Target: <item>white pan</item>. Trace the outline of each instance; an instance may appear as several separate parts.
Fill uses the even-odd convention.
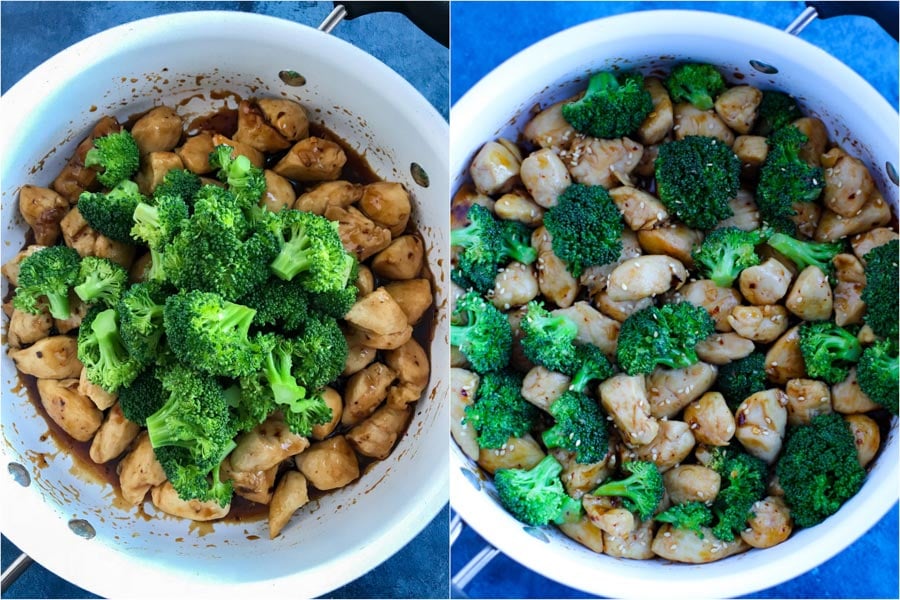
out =
[[[402,182],[414,197],[414,219],[425,239],[429,262],[436,279],[436,303],[441,307],[446,297],[442,267],[447,264],[446,213],[448,127],[445,121],[413,87],[382,63],[347,43],[303,25],[264,16],[234,12],[178,13],[134,22],[103,32],[63,51],[21,80],[2,97],[3,123],[0,145],[3,218],[2,262],[6,262],[22,247],[25,229],[17,210],[18,186],[28,183],[48,186],[99,116],[112,113],[121,120],[162,103],[171,104],[201,93],[186,108],[199,116],[222,103],[210,99],[210,90],[229,90],[243,97],[284,96],[301,101],[310,115],[358,150],[381,177]],[[269,541],[266,521],[192,528],[189,521],[163,517],[145,520],[126,509],[112,507],[112,489],[73,476],[71,460],[50,441],[41,439],[48,427],[19,389],[14,366],[3,351],[2,432],[2,532],[23,551],[60,576],[99,595],[110,597],[308,597],[323,594],[360,576],[396,552],[428,524],[447,500],[447,381],[445,369],[436,368],[405,436],[388,459],[373,466],[360,480],[305,507],[277,540]],[[440,310],[430,354],[434,366],[449,363],[446,319]],[[307,80],[303,87],[289,87],[278,77],[281,69],[294,69]],[[414,162],[428,174],[428,188],[416,182],[410,172]]]
[[[515,140],[536,103],[544,106],[570,96],[585,87],[589,73],[612,68],[650,70],[689,60],[716,64],[729,80],[742,73],[742,82],[765,89],[778,89],[796,96],[806,113],[821,118],[832,137],[868,165],[878,185],[896,211],[898,198],[896,168],[898,164],[898,114],[864,79],[822,50],[784,32],[755,22],[719,14],[689,11],[648,11],[620,15],[577,26],[548,38],[519,53],[486,76],[452,107],[451,168],[452,190],[464,183],[471,158],[484,142],[503,136]],[[478,467],[452,443],[451,460],[451,505],[488,542],[518,562],[550,579],[594,594],[617,597],[678,598],[738,596],[781,583],[819,565],[842,550],[876,523],[898,499],[897,418],[861,491],[823,524],[797,533],[786,542],[767,550],[756,550],[707,565],[672,564],[661,560],[632,561],[596,554],[551,528],[525,528],[501,507],[491,487],[478,473]],[[756,70],[751,62],[768,72]]]

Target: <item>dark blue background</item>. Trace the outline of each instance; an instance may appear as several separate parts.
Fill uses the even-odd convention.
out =
[[[786,27],[804,8],[803,2],[454,2],[451,7],[451,98],[454,103],[471,87],[498,65],[519,51],[548,36],[583,22],[616,14],[644,10],[685,8],[737,15],[781,28]],[[868,533],[838,556],[798,578],[749,596],[753,598],[898,598],[898,510],[896,506]],[[859,17],[842,17],[823,21],[817,19],[801,33],[800,37],[822,48],[855,70],[874,86],[896,108],[898,97],[898,44],[871,20]],[[501,554],[492,560],[463,591],[472,598],[504,597],[509,598],[586,598],[590,595],[554,582],[523,567]],[[455,574],[487,543],[470,528],[466,528],[451,549],[451,573]],[[885,456],[881,460],[897,458]]]
[[[2,47],[2,88],[4,92],[32,69],[61,50],[93,34],[123,23],[154,15],[191,10],[237,10],[265,14],[317,26],[331,10],[332,2],[3,2],[0,8],[0,43]],[[363,49],[391,67],[416,87],[446,119],[448,111],[448,51],[416,28],[402,15],[382,12],[339,23],[333,34]],[[397,554],[359,579],[329,594],[336,598],[396,598],[400,597],[445,598],[449,587],[447,538],[449,509],[445,507],[424,531]],[[92,598],[96,596],[61,579],[39,565],[32,565],[3,595],[8,598]],[[2,540],[2,569],[6,567],[21,553],[5,536]]]

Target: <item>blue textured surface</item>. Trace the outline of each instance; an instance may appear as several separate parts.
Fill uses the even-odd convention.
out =
[[[114,26],[153,15],[194,10],[236,10],[266,14],[317,27],[333,8],[330,2],[3,2],[0,8],[0,42],[3,92],[46,59],[82,39]],[[365,50],[395,70],[421,92],[446,119],[448,112],[448,51],[416,28],[401,14],[379,13],[340,23],[333,34]],[[362,577],[328,595],[335,598],[446,598],[449,585],[448,564],[448,524],[449,510],[446,506],[418,536],[398,553]],[[40,565],[32,565],[3,595],[8,598],[92,598],[96,596],[61,579]],[[0,556],[3,570],[19,555],[19,550],[4,537]]]
[[[473,85],[508,58],[539,40],[567,28],[590,20],[632,11],[685,8],[725,13],[748,18],[780,28],[786,27],[804,8],[803,2],[531,2],[525,3],[455,2],[451,8],[451,98],[454,103]],[[898,598],[898,510],[896,505],[876,526],[843,552],[819,567],[795,579],[748,596],[752,598]],[[799,36],[822,48],[852,68],[874,86],[896,108],[898,100],[898,43],[869,19],[860,17],[842,17],[826,20],[815,20]],[[538,575],[502,554],[492,560],[466,588],[463,593],[472,598],[504,597],[509,598],[586,598],[591,596]],[[451,549],[451,573],[455,574],[487,543],[470,528],[466,528]],[[703,591],[698,589],[697,598],[703,597]]]

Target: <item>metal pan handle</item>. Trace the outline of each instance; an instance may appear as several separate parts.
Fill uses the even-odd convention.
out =
[[[814,9],[817,17],[823,19],[840,16],[855,15],[869,17],[875,21],[896,40],[898,36],[898,9],[900,3],[893,1],[807,1],[806,5],[810,8]]]
[[[346,11],[346,19],[351,19],[375,12],[398,12],[406,16],[425,33],[444,46],[449,48],[449,1],[419,1],[413,2],[391,1],[384,2],[356,1],[335,1],[335,6],[342,5]]]

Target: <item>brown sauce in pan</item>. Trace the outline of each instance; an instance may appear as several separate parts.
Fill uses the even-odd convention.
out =
[[[51,438],[56,446],[71,456],[73,464],[72,474],[85,482],[111,485],[115,492],[114,506],[130,511],[131,507],[122,497],[120,492],[117,471],[119,461],[125,454],[104,464],[97,464],[89,456],[91,441],[81,442],[73,439],[51,419],[41,403],[36,378],[19,372],[19,382],[26,390],[31,403],[47,424],[48,429],[41,439]],[[310,135],[328,140],[340,145],[348,158],[340,179],[363,185],[382,181],[361,154],[323,125],[310,122]],[[203,131],[216,132],[231,138],[237,127],[237,109],[222,107],[214,112],[196,118],[185,127],[185,138]],[[268,505],[253,502],[235,494],[232,499],[229,513],[225,518],[212,522],[247,523],[268,518]],[[414,329],[413,337],[423,347],[431,365],[431,344],[433,340],[436,318],[436,307],[432,303]],[[357,454],[360,472],[362,478],[378,460]],[[147,111],[129,116],[122,126],[129,130]],[[266,156],[266,169],[275,164],[287,151]],[[329,493],[309,487],[310,501],[321,498]],[[434,285],[434,277],[426,263],[420,276],[426,278]],[[23,248],[34,243],[33,231],[28,229]],[[346,378],[342,377],[332,385],[342,394]],[[309,187],[292,181],[298,197]],[[134,518],[151,519],[142,509],[138,507]],[[404,234],[413,234],[417,231],[414,223],[410,222]],[[350,429],[339,423],[334,433],[341,434]],[[414,410],[400,438],[405,436],[415,415]],[[11,285],[3,302],[9,302],[14,294]],[[34,464],[37,469],[48,466],[46,459]],[[376,288],[384,283],[373,272]]]

